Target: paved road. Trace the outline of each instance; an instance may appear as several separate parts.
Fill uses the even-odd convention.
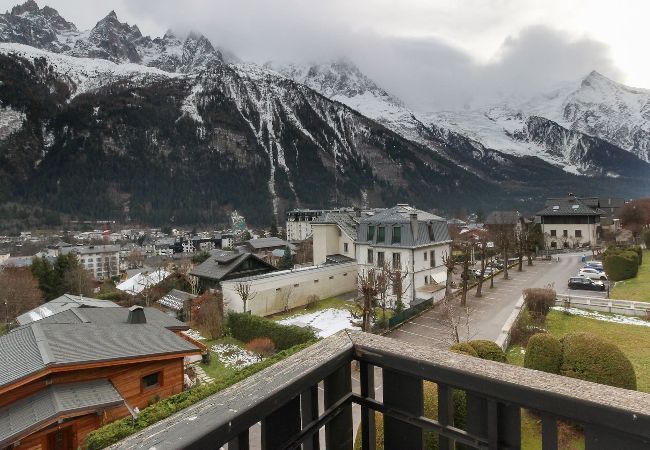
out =
[[[535,261],[533,266],[524,265],[522,273],[515,268],[509,270],[509,279],[504,279],[502,273],[496,276],[493,289],[488,281],[483,285],[483,297],[475,297],[475,288],[468,293],[469,322],[463,314],[460,328],[461,340],[478,339],[495,340],[520,297],[524,289],[532,287],[544,287],[551,285],[558,293],[577,292],[583,291],[569,291],[567,285],[568,278],[576,274],[582,265],[581,260],[582,253],[560,255],[560,261]],[[418,345],[432,345],[447,349],[453,342],[450,325],[443,308],[438,306],[408,322],[389,334],[391,338]],[[586,291],[582,295],[600,296],[605,297],[605,293]]]

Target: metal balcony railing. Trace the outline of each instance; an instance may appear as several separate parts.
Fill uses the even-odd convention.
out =
[[[650,448],[650,395],[559,376],[439,350],[414,346],[388,338],[359,332],[340,332],[162,421],[115,445],[115,449],[220,449],[321,449],[349,450],[353,448],[353,422],[358,421],[363,449],[375,449],[375,410],[383,414],[384,445],[387,450],[422,449],[425,430],[438,433],[440,450],[453,450],[455,442],[471,449],[519,449],[521,445],[521,408],[537,412],[542,422],[542,449],[558,449],[558,420],[568,421],[581,427],[584,432],[586,450],[633,450]],[[437,421],[424,417],[423,380],[437,383],[438,407]],[[467,423],[463,430],[454,426],[452,390],[466,391]],[[375,376],[381,391],[381,401],[375,398]],[[360,412],[353,421],[353,404],[360,405]],[[353,377],[352,362],[357,360],[359,371]]]

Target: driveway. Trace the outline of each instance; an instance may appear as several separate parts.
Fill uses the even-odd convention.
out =
[[[461,317],[459,333],[461,340],[480,339],[496,340],[519,298],[525,288],[551,286],[559,293],[571,292],[575,295],[606,296],[606,293],[587,291],[569,291],[567,287],[568,278],[576,274],[581,266],[581,253],[559,255],[560,261],[549,261],[535,260],[533,266],[527,266],[524,261],[523,272],[518,272],[516,267],[509,270],[509,279],[504,279],[502,274],[498,274],[494,281],[494,287],[490,288],[489,279],[484,284],[482,297],[475,297],[476,288],[469,291],[467,295],[467,304],[469,311],[469,322],[466,314],[460,314],[461,309],[455,309]],[[450,324],[442,307],[438,305],[391,332],[388,336],[401,341],[419,345],[434,346],[447,349],[453,342]]]

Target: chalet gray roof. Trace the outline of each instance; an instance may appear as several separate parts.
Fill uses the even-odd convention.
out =
[[[485,225],[514,225],[518,222],[522,215],[517,211],[493,211],[487,216],[485,221]]]
[[[207,260],[195,267],[190,271],[190,275],[216,281],[220,281],[226,277],[242,263],[249,258],[253,258],[269,268],[271,270],[275,270],[275,267],[253,254],[246,252],[242,252],[218,250],[219,251],[212,251],[210,256]]]
[[[0,409],[0,447],[4,447],[46,424],[62,416],[79,415],[96,411],[109,407],[121,405],[124,401],[119,393],[108,380],[103,379],[78,383],[58,384],[52,385],[31,395]]]
[[[86,307],[93,308],[99,308],[120,307],[115,303],[107,300],[103,300],[68,294],[63,295],[44,304],[20,315],[16,319],[19,325],[23,325],[31,322],[40,320],[44,318],[72,308]]]
[[[356,211],[328,211],[313,221],[311,225],[318,224],[335,224],[352,239],[356,237],[358,225],[361,219],[367,216],[368,212],[361,212],[359,218]]]
[[[418,210],[407,205],[397,205],[361,220],[358,228],[357,243],[391,247],[414,247],[446,242],[451,240],[446,219],[424,211]],[[393,229],[399,227],[401,237],[400,242],[392,243],[392,235]],[[385,226],[385,242],[377,242],[379,226]],[[374,237],[370,242],[367,238],[369,225],[375,227]],[[411,214],[416,215],[417,219],[415,225],[411,221]]]
[[[410,214],[416,214],[418,221],[444,221],[446,224],[446,219],[441,217],[415,208],[404,204],[399,204],[395,206],[366,216],[362,218],[361,222],[371,224],[375,224],[410,223]]]
[[[589,216],[602,215],[606,214],[603,210],[589,206],[579,198],[572,196],[566,197],[568,198],[554,199],[554,201],[550,203],[543,209],[537,212],[536,216]]]
[[[173,332],[149,320],[147,324],[131,324],[107,320],[91,322],[79,322],[71,316],[80,314],[79,308],[66,311],[39,321],[18,328],[0,337],[0,386],[4,386],[53,366],[109,361],[158,355],[193,352],[199,352],[198,348]],[[128,315],[128,308],[108,308],[106,309],[88,309],[83,311],[92,313],[122,310]],[[148,309],[145,314],[151,314]],[[61,320],[54,321],[54,317]]]
[[[173,289],[157,301],[161,305],[176,311],[181,311],[186,300],[196,298],[196,295],[189,293],[177,289]]]
[[[116,308],[104,308],[100,309],[92,308],[82,308],[64,311],[55,315],[50,316],[41,320],[40,323],[57,324],[91,323],[99,327],[110,327],[115,325],[126,324],[130,309],[122,307]],[[189,329],[188,325],[153,307],[143,307],[148,324],[152,324],[161,327],[169,329],[177,330]]]
[[[261,249],[275,247],[283,247],[290,246],[290,248],[294,246],[286,241],[281,239],[277,237],[270,237],[266,238],[251,239],[247,241],[250,247],[256,250]]]

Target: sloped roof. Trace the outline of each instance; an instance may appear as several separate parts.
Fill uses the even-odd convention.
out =
[[[400,223],[398,224],[410,223],[410,214],[416,214],[418,221],[444,221],[446,224],[446,219],[436,215],[420,210],[408,205],[396,205],[396,206],[386,209],[369,216],[363,218],[360,222],[374,224],[374,223],[385,224]]]
[[[552,199],[553,201],[547,204],[545,208],[537,212],[537,216],[582,216],[587,215],[591,216],[598,215],[602,215],[606,214],[603,210],[590,206],[579,198],[572,196],[571,197],[556,199]]]
[[[277,237],[270,237],[266,238],[251,239],[246,242],[254,249],[261,249],[273,247],[283,247],[290,246],[290,248],[296,248],[288,242]]]
[[[485,221],[485,225],[514,225],[518,222],[522,215],[517,211],[493,211],[487,216]]]
[[[333,224],[338,225],[341,230],[352,239],[356,237],[358,225],[361,219],[367,215],[367,212],[362,212],[361,217],[357,217],[356,212],[328,211],[312,222],[312,226],[320,224]]]
[[[129,313],[129,308],[119,307],[118,308],[102,309],[77,309],[65,311],[43,319],[40,323],[60,324],[91,323],[101,327],[110,327],[114,325],[126,324]],[[147,323],[173,330],[178,330],[189,329],[188,325],[153,307],[143,307]]]
[[[190,275],[211,280],[219,281],[227,276],[248,258],[254,258],[274,271],[275,267],[250,253],[243,253],[224,251],[223,250],[212,254],[207,260],[195,267],[190,271]]]
[[[19,325],[23,325],[31,322],[40,320],[44,318],[72,308],[86,307],[91,308],[105,308],[120,307],[115,303],[107,300],[103,300],[68,294],[63,295],[44,304],[20,315],[16,319]]]
[[[33,394],[7,406],[0,408],[0,447],[4,447],[61,416],[81,415],[94,412],[109,407],[121,405],[124,401],[119,393],[108,380],[94,380],[86,382],[52,385]]]
[[[380,212],[370,217],[365,218],[360,222],[357,232],[357,242],[386,247],[414,247],[446,242],[451,240],[446,219],[430,213],[405,205],[399,205]],[[384,242],[377,242],[378,233],[375,228],[373,241],[367,240],[369,226],[386,226]],[[400,227],[400,242],[392,243],[392,229]],[[417,218],[417,226],[414,230],[411,223],[411,214],[415,214]],[[430,237],[430,230],[434,238]]]
[[[155,316],[152,308],[146,308],[145,313],[148,323],[144,324],[127,324],[128,308],[119,308],[83,309],[78,308],[68,310],[58,314],[18,328],[5,335],[0,337],[0,386],[7,385],[52,366],[69,365],[117,360],[158,355],[200,352],[198,348],[157,322],[164,320],[169,323],[181,323],[157,310],[159,316]]]
[[[156,302],[162,305],[176,311],[182,310],[183,304],[187,299],[191,299],[196,298],[196,295],[189,293],[177,289],[173,289]]]
[[[140,293],[145,289],[161,282],[173,273],[163,269],[156,269],[149,272],[141,272],[122,282],[117,285],[115,288],[133,295]]]

